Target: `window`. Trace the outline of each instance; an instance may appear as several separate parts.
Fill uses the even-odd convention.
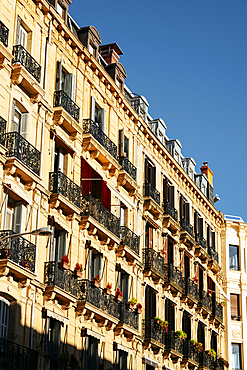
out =
[[[52,356],[52,359],[57,360],[58,360],[60,354],[61,334],[61,323],[58,321],[52,318],[48,318],[48,325],[47,342],[47,346],[46,346],[48,354]]]
[[[151,249],[153,248],[153,227],[148,223],[146,223],[145,236],[145,247]]]
[[[163,181],[163,199],[164,203],[168,202],[173,208],[174,206],[174,185],[173,187],[167,178],[164,178]]]
[[[214,251],[215,249],[215,232],[213,231],[212,230],[209,225],[208,227],[207,225],[207,241],[208,247],[213,249]]]
[[[16,202],[10,198],[8,198],[6,214],[5,229],[14,231],[16,233],[21,233],[22,216],[23,208],[23,202],[21,201],[16,201]]]
[[[95,122],[98,127],[104,132],[105,132],[105,118],[106,120],[105,114],[105,110],[98,105],[95,101],[95,99],[92,95],[91,100],[91,118],[93,122]]]
[[[218,338],[217,334],[213,331],[212,330],[211,341],[211,348],[212,350],[213,348],[216,353],[217,355],[217,338]]]
[[[156,307],[156,293],[151,287],[147,285],[145,289],[145,319],[147,322],[151,322],[149,320],[155,319],[153,318],[157,316]]]
[[[89,337],[86,337],[85,350],[85,369],[92,370],[98,370],[98,363],[99,359],[98,352],[99,341],[98,339],[91,336],[87,336]]]
[[[235,245],[229,245],[229,265],[230,269],[235,270],[239,270],[239,246]]]
[[[58,61],[57,63],[57,67],[56,86],[56,91],[63,91],[71,100],[75,101],[76,81],[76,77],[73,73],[68,73],[62,66],[62,61]]]
[[[97,253],[94,249],[90,249],[89,254],[90,252],[89,259],[89,280],[93,280],[99,273],[100,277],[101,278],[102,278],[101,273],[101,265],[102,255]]]
[[[202,343],[204,348],[205,348],[205,327],[201,321],[198,322],[197,335],[197,341],[200,343]]]
[[[185,199],[181,194],[180,199],[180,221],[187,221],[185,222],[190,223],[190,204],[188,202],[187,203]]]
[[[8,330],[9,314],[9,309],[10,303],[5,298],[1,297],[0,298],[0,338],[6,339],[8,334]]]
[[[60,16],[64,19],[64,15],[65,11],[63,7],[58,3],[57,4],[57,11]]]
[[[232,370],[242,369],[241,351],[241,344],[239,343],[234,344],[233,342],[232,347],[232,364],[231,366]]]
[[[187,340],[190,340],[191,338],[191,317],[187,311],[183,311],[182,325],[182,329],[187,335]]]
[[[152,188],[156,188],[156,168],[146,157],[145,162],[145,182],[150,184],[154,187]]]
[[[27,47],[27,43],[28,33],[27,31],[21,23],[21,19],[18,15],[17,24],[17,30],[16,41],[16,45],[21,45],[25,50]]]
[[[28,113],[24,112],[23,107],[22,110],[18,103],[14,99],[13,101],[12,120],[12,124],[11,131],[14,132],[18,132],[22,137],[26,138],[27,134],[27,133]]]
[[[96,48],[91,44],[89,44],[89,48],[88,49],[91,55],[92,54],[95,58],[96,56]]]
[[[231,319],[239,321],[240,319],[240,314],[239,299],[239,295],[237,294],[230,294],[230,298],[231,314]]]
[[[165,320],[168,321],[169,325],[169,330],[175,330],[175,307],[173,303],[173,302],[168,299],[166,299],[165,302]]]
[[[128,352],[122,350],[118,350],[117,353],[117,370],[127,370],[127,366]]]
[[[198,211],[194,211],[194,231],[196,236],[199,235],[202,239],[203,237],[203,218],[198,216],[200,215],[196,212]]]
[[[68,233],[57,225],[56,227],[53,227],[52,245],[51,252],[50,260],[53,261],[60,261],[62,257],[66,254],[67,234]]]
[[[164,243],[164,249],[163,247],[164,255],[164,259],[166,264],[172,264],[173,266],[174,258],[174,244],[172,240],[168,237],[165,238],[167,238]]]
[[[182,277],[189,278],[190,276],[190,258],[183,250],[180,255],[181,257],[180,256],[181,264],[180,262],[182,273]]]
[[[120,274],[119,284],[119,288],[122,293],[123,297],[123,302],[128,302],[130,298],[129,293],[129,287],[130,289],[129,280],[129,275],[123,271],[121,271]]]

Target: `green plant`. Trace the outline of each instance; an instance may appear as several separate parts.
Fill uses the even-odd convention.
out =
[[[221,301],[220,304],[222,307],[226,307],[227,306],[227,302],[225,301]]]
[[[164,330],[166,334],[167,333],[169,328],[169,324],[168,321],[164,321],[160,318],[158,317],[154,317],[155,322],[159,327],[160,325],[160,327],[163,332]]]
[[[61,361],[66,363],[69,362],[70,358],[69,353],[66,349],[66,351],[64,351],[60,354],[59,359]]]
[[[196,352],[201,353],[203,351],[203,347],[202,343],[197,342],[197,340],[191,339],[190,342],[193,348]]]
[[[137,303],[137,299],[134,297],[131,298],[133,299],[130,299],[128,303],[132,304],[133,306]]]
[[[207,355],[214,358],[215,360],[216,356],[216,353],[214,349],[209,349],[205,351]]]
[[[229,362],[226,360],[221,356],[217,356],[217,362],[221,365],[225,366],[225,367],[229,368]]]
[[[187,334],[181,330],[177,330],[175,334],[176,334],[176,336],[180,339],[186,339],[187,338]]]

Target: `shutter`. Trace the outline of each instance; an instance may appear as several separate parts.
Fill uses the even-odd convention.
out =
[[[93,278],[95,277],[99,274],[101,279],[101,255],[99,254],[93,254]]]
[[[93,182],[92,181],[84,180],[83,179],[88,179],[89,177],[89,170],[90,166],[89,165],[83,157],[81,160],[81,174],[82,180],[81,181],[82,195],[89,195],[89,183]]]
[[[93,255],[91,247],[88,251],[89,256],[88,261],[88,278],[89,280],[93,280],[93,279],[95,276],[94,277],[93,261]]]
[[[22,202],[17,202],[15,203],[14,214],[14,232],[18,234],[21,233],[21,226],[22,218],[23,206]]]
[[[180,213],[180,223],[182,221],[184,216],[184,214],[183,210],[184,212],[183,207],[183,197],[180,195],[179,209]]]
[[[156,293],[152,290],[150,288],[150,299],[151,297],[150,302],[151,303],[150,310],[150,315],[151,313],[150,317],[153,318],[157,315],[156,308]]]
[[[216,245],[215,244],[215,232],[212,232],[211,230],[211,245],[214,250],[215,250]]]
[[[194,211],[194,232],[196,236],[198,232],[198,215],[196,211]]]
[[[102,197],[101,202],[104,207],[110,212],[111,212],[111,192],[109,188],[108,189],[107,184],[106,182],[102,180],[101,182],[102,184],[102,190],[101,195]]]
[[[129,281],[128,283],[129,277],[127,274],[121,274],[121,289],[123,296],[123,301],[126,302],[128,301],[128,289]]]
[[[64,170],[64,154],[60,148],[59,147],[58,154],[58,171],[61,171],[63,174]]]
[[[156,188],[156,167],[150,167],[153,169],[151,170],[152,176],[152,182],[151,183],[154,188]]]
[[[147,284],[145,287],[145,319],[146,321],[154,318],[151,316],[150,307],[150,288]]]
[[[119,142],[118,153],[120,157],[122,157],[124,152],[124,129],[120,129],[122,130],[119,130]]]
[[[52,331],[51,335],[52,345],[52,358],[56,360],[58,360],[58,358],[60,354],[60,349],[61,331],[61,324],[57,320],[51,319],[51,323],[52,325],[51,329]]]
[[[73,102],[75,102],[76,86],[76,77],[73,73],[71,76],[71,98]]]
[[[0,298],[0,338],[7,339],[8,333],[9,311],[9,307],[10,303],[5,298],[1,297]]]
[[[129,158],[129,138],[128,138],[124,136],[124,151],[126,155],[127,158]]]
[[[145,183],[148,182],[148,161],[146,157],[145,159],[145,175],[144,173],[145,179]]]
[[[19,35],[20,35],[19,37],[20,41],[20,45],[22,45],[24,49],[26,49],[27,43],[27,32],[21,24],[20,26],[20,30]]]
[[[55,261],[56,259],[55,253],[56,247],[56,238],[55,236],[56,230],[54,226],[52,226],[52,230],[53,234],[51,236],[51,242],[50,247],[51,245],[50,256],[50,261]]]
[[[56,84],[56,91],[58,91],[62,90],[62,60],[58,61],[57,62],[57,67]]]
[[[21,19],[18,15],[17,20],[17,28],[16,41],[16,45],[20,45],[20,29],[21,23]]]
[[[182,277],[185,277],[185,255],[183,250],[182,252],[180,252],[181,257],[180,258],[180,263],[182,275]]]
[[[190,222],[189,206],[189,203],[184,203],[184,217],[187,222]]]
[[[70,97],[72,101],[75,101],[75,97],[76,83],[76,76],[74,74],[66,73],[64,79],[64,92]]]
[[[198,220],[198,231],[201,237],[203,238],[203,218],[199,217]]]
[[[168,237],[168,263],[173,265],[174,253],[174,248],[173,243]]]
[[[231,319],[234,320],[239,320],[239,295],[237,294],[230,294],[230,298],[231,312]]]
[[[165,236],[164,239],[164,250],[163,248],[164,256],[164,263],[167,264],[168,262],[168,236]]]
[[[20,131],[20,135],[25,138],[27,137],[27,133],[28,117],[28,113],[23,113],[21,114]]]
[[[211,228],[207,225],[207,243],[209,248],[211,248],[212,244],[211,232]]]
[[[204,276],[203,271],[198,265],[199,275],[199,295],[203,290],[204,286],[203,281],[203,274]]]
[[[184,276],[188,278],[190,277],[190,257],[186,254],[184,254]]]
[[[91,120],[95,122],[95,99],[92,95],[91,100]]]
[[[148,242],[148,246],[151,250],[153,247],[153,228],[149,227],[148,230],[148,234],[149,238]]]
[[[170,204],[171,205],[174,207],[174,186],[168,186],[168,201]]]
[[[67,234],[65,230],[59,230],[57,234],[57,238],[56,255],[56,260],[59,261],[60,261],[62,257],[66,254],[66,244]]]
[[[169,201],[168,198],[168,180],[169,179],[165,178],[163,180],[163,201],[164,203],[168,201]]]
[[[15,120],[14,122],[15,113],[16,101],[17,100],[13,99],[12,110],[12,119],[11,130],[12,132],[15,131]]]
[[[105,133],[106,129],[106,114],[104,109],[103,108],[99,109],[99,112],[98,112],[100,129]]]

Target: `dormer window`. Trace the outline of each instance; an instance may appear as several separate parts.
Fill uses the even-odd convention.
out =
[[[60,16],[64,19],[65,10],[64,9],[58,2],[57,5],[57,11]]]
[[[90,54],[92,54],[95,58],[96,56],[96,48],[91,44],[89,44],[89,50]]]

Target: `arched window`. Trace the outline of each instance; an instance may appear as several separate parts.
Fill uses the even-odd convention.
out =
[[[8,332],[9,310],[10,302],[4,298],[2,297],[0,297],[0,338],[7,338]]]

